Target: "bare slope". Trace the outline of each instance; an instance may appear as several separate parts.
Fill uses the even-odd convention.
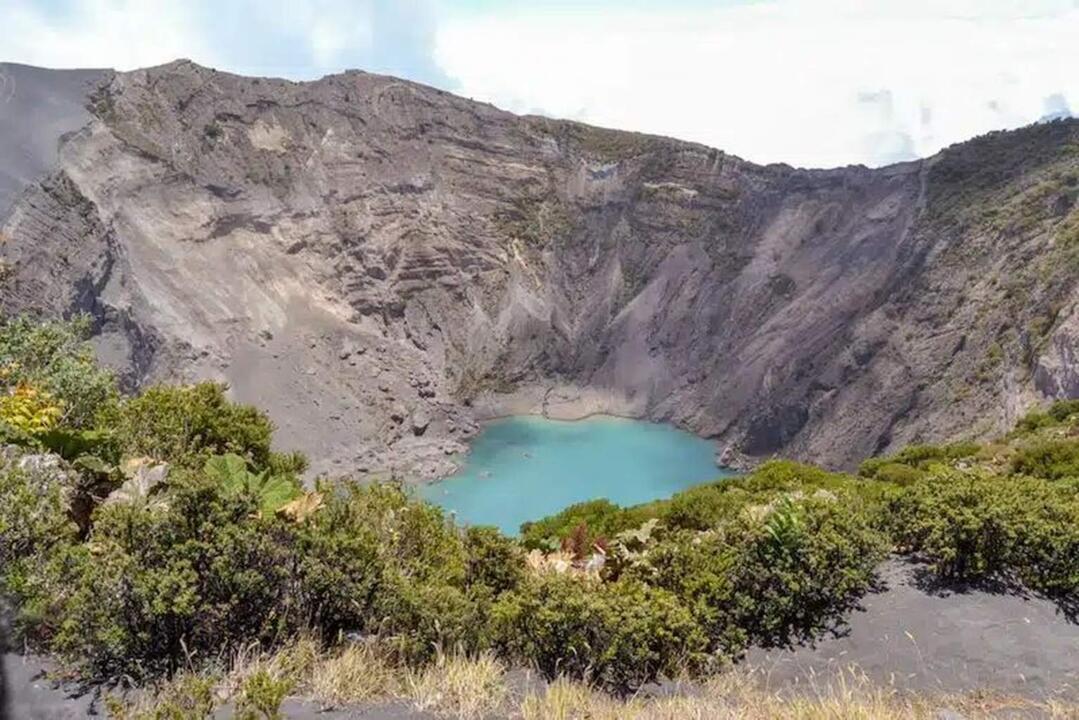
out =
[[[163,378],[209,377],[228,381],[238,397],[270,409],[285,444],[308,451],[323,471],[398,469],[429,476],[442,472],[481,416],[516,408],[572,413],[603,410],[672,421],[718,440],[730,457],[782,454],[840,467],[916,440],[988,433],[1004,427],[1041,395],[1079,395],[1077,277],[1079,122],[1060,122],[974,140],[926,161],[873,170],[860,167],[821,171],[755,165],[699,145],[513,114],[397,79],[352,72],[308,83],[238,77],[181,62],[99,78],[83,129],[62,139],[58,161],[21,192],[4,219],[2,310],[89,311],[98,319],[101,351],[135,384]]]
[[[109,76],[109,71],[87,70],[59,72],[22,65],[0,63],[0,139],[0,211],[0,218],[23,188],[56,165],[60,140],[66,133],[78,130],[91,120],[86,107],[86,96]]]
[[[1001,695],[1044,698],[1059,694],[1074,696],[1079,682],[1079,658],[1073,650],[1079,640],[1079,626],[1049,600],[1002,589],[986,588],[930,588],[918,578],[919,567],[904,560],[891,560],[881,567],[883,589],[866,595],[858,608],[833,633],[811,644],[791,648],[751,649],[746,662],[760,672],[773,690],[810,689],[846,670],[856,669],[884,687],[926,693],[959,693],[983,689]]]

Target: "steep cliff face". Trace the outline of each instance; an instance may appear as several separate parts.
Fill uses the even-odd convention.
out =
[[[858,167],[821,171],[755,165],[699,145],[508,113],[394,78],[352,72],[309,83],[242,78],[180,62],[143,71],[100,75],[84,102],[88,113],[80,129],[59,139],[59,158],[0,209],[2,311],[91,312],[97,320],[99,350],[134,384],[169,378],[226,380],[237,397],[269,408],[284,444],[308,451],[323,471],[386,470],[429,476],[448,470],[448,459],[486,414],[524,410],[566,414],[603,410],[669,421],[716,439],[733,456],[789,455],[839,467],[912,441],[991,433],[1041,396],[1079,394],[1079,272],[1079,123],[1060,122],[974,140],[928,160],[875,170]]]

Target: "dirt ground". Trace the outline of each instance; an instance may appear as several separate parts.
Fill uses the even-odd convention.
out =
[[[882,589],[863,598],[858,609],[850,614],[843,625],[814,644],[787,649],[752,649],[745,661],[761,671],[771,689],[782,690],[814,683],[814,678],[834,677],[836,671],[856,667],[876,682],[907,690],[947,693],[986,689],[1040,699],[1051,694],[1079,695],[1079,626],[1052,602],[1003,588],[935,588],[921,581],[919,566],[894,559],[881,568]]]

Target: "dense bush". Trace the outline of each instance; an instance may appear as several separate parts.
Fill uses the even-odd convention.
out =
[[[46,571],[38,577],[29,606],[41,609],[36,634],[58,652],[88,661],[95,674],[142,673],[171,670],[191,652],[206,658],[253,642],[274,643],[310,626],[330,635],[341,631],[382,632],[401,638],[401,648],[411,656],[428,655],[439,642],[455,643],[476,621],[469,615],[452,628],[453,592],[463,596],[465,558],[463,541],[434,508],[410,502],[398,489],[378,487],[330,492],[325,511],[302,523],[257,513],[258,498],[227,495],[204,476],[189,475],[171,483],[166,499],[156,503],[120,503],[99,507],[90,543],[71,543],[55,554]]]
[[[57,400],[59,411],[58,422],[69,428],[84,429],[92,427],[101,411],[109,409],[118,397],[114,375],[96,364],[92,348],[85,342],[90,330],[89,319],[83,317],[67,322],[40,322],[25,318],[0,320],[0,390],[21,385],[35,387]]]
[[[289,613],[288,581],[295,558],[290,551],[289,532],[275,532],[274,520],[254,517],[255,502],[247,498],[226,498],[202,478],[189,478],[175,484],[165,503],[115,503],[98,509],[90,542],[69,545],[56,554],[36,584],[33,606],[43,609],[36,634],[55,651],[88,662],[95,674],[142,674],[174,669],[187,653],[209,656],[242,644],[273,638],[295,620]]]
[[[1038,443],[1021,449],[1014,458],[1012,468],[1015,473],[1053,480],[1057,480],[1066,477],[1079,478],[1079,443],[1075,440],[1058,440]]]
[[[522,541],[526,547],[552,550],[557,549],[561,540],[565,538],[576,528],[582,525],[595,537],[608,537],[638,525],[648,517],[648,513],[636,513],[632,510],[625,509],[605,498],[570,505],[558,513],[533,522],[526,522],[521,527]]]
[[[468,586],[478,591],[482,588],[492,596],[514,589],[522,582],[525,576],[524,560],[519,544],[501,534],[497,529],[490,527],[469,527],[465,534],[465,551],[467,560],[466,579]]]
[[[225,396],[225,386],[213,383],[203,383],[191,386],[157,386],[149,388],[138,396],[124,401],[110,420],[121,443],[123,454],[130,456],[146,456],[191,468],[200,468],[210,456],[232,453],[244,457],[257,469],[267,468],[271,460],[271,441],[273,426],[267,417],[254,407],[231,403]]]
[[[669,500],[651,504],[656,516],[672,527],[697,530],[706,530],[738,517],[746,506],[767,504],[781,494],[794,493],[811,493],[819,490],[830,491],[845,491],[859,489],[859,481],[846,475],[831,473],[809,465],[783,460],[774,460],[763,464],[749,475],[691,489],[677,494]]]
[[[739,624],[739,619],[753,604],[740,596],[736,583],[737,566],[743,559],[740,550],[721,533],[711,533],[702,537],[695,533],[683,531],[674,533],[654,544],[647,553],[629,563],[621,575],[627,578],[633,578],[666,590],[677,596],[691,613],[707,639],[709,651],[719,655],[736,656],[749,644],[749,632]]]
[[[672,593],[635,580],[628,580],[605,583],[584,581],[571,576],[546,574],[531,579],[526,585],[502,598],[494,608],[495,637],[504,654],[521,662],[532,664],[549,679],[561,675],[588,679],[617,693],[631,691],[663,674],[699,666],[705,659],[706,637],[690,612]]]
[[[69,480],[55,464],[39,463],[21,469],[13,458],[7,458],[0,450],[0,596],[10,596],[12,600],[25,602],[28,591],[28,584],[37,573],[39,565],[51,556],[57,546],[62,546],[74,541],[75,527],[68,517],[65,505],[65,483]]]
[[[1044,428],[1058,426],[1074,419],[1079,413],[1079,399],[1057,401],[1044,410],[1034,410],[1019,420],[1013,435],[1020,435],[1033,433]]]
[[[762,521],[743,523],[734,539],[740,551],[732,582],[743,602],[736,623],[746,630],[751,641],[764,644],[788,644],[792,639],[812,637],[859,595],[870,587],[877,564],[884,558],[887,548],[886,540],[873,526],[873,520],[857,497],[848,495],[838,499],[822,493],[797,502],[786,499],[778,501]]]
[[[906,484],[919,478],[934,464],[947,463],[976,455],[980,449],[979,445],[972,443],[958,443],[947,445],[912,445],[891,456],[872,458],[863,462],[859,469],[860,476]]]
[[[490,529],[457,530],[435,507],[412,500],[395,486],[323,486],[321,510],[301,521],[262,511],[257,492],[237,492],[206,471],[176,471],[165,486],[96,508],[90,542],[78,542],[73,535],[50,550],[48,562],[25,582],[23,608],[36,640],[77,661],[95,676],[168,674],[192,656],[209,659],[254,642],[269,646],[312,628],[329,640],[345,633],[377,634],[407,663],[423,663],[438,650],[500,648],[508,657],[537,665],[544,673],[582,676],[615,691],[628,691],[666,672],[703,667],[708,658],[737,653],[748,641],[771,642],[810,632],[865,586],[880,552],[879,543],[858,514],[839,513],[840,503],[831,497],[778,500],[773,508],[745,509],[723,528],[703,534],[683,529],[648,549],[643,562],[625,565],[605,580],[526,572],[519,545]]]
[[[748,505],[767,502],[779,493],[824,490],[857,490],[867,496],[879,495],[881,490],[871,488],[849,476],[825,471],[809,465],[783,460],[765,462],[750,475],[697,486],[678,493],[669,499],[623,508],[607,500],[596,500],[572,505],[557,514],[522,525],[522,540],[526,547],[553,549],[583,522],[591,535],[609,538],[628,529],[637,527],[650,518],[658,518],[668,527],[703,531],[736,517]]]
[[[869,472],[868,476],[880,481],[900,486],[908,486],[925,477],[927,471],[916,468],[900,462],[887,462],[875,466]]]
[[[876,567],[887,551],[886,538],[873,525],[873,518],[859,498],[849,495],[838,498],[824,490],[811,497],[775,496],[769,505],[747,506],[734,519],[703,535],[680,530],[655,545],[643,560],[631,566],[625,573],[669,590],[690,606],[709,638],[712,650],[736,655],[748,644],[787,644],[793,640],[813,636],[846,607],[848,603],[870,587]]]
[[[967,581],[999,580],[1024,583],[1029,587],[1059,596],[1079,592],[1079,498],[1075,484],[1065,483],[1050,484],[1034,478],[1014,477],[1006,478],[974,472],[939,471],[895,498],[890,508],[894,534],[903,549],[925,556],[941,579]]]
[[[1047,412],[1049,416],[1059,423],[1067,421],[1074,416],[1079,415],[1079,399],[1071,399],[1069,400],[1059,400],[1054,402],[1049,408]]]

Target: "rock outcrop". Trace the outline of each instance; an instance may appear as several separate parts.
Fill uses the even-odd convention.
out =
[[[976,139],[927,160],[877,169],[806,170],[753,164],[701,145],[510,113],[398,79],[351,72],[308,83],[234,76],[182,61],[147,70],[80,77],[88,93],[62,73],[34,72],[81,98],[87,114],[79,128],[51,138],[59,153],[0,206],[0,311],[92,314],[99,351],[132,386],[159,380],[210,378],[229,383],[236,398],[268,408],[282,444],[309,452],[319,472],[392,471],[422,476],[443,474],[483,417],[510,411],[557,409],[562,416],[604,411],[668,421],[715,439],[728,456],[759,458],[778,453],[839,468],[910,442],[996,432],[1041,397],[1079,393],[1076,351],[1079,253],[1079,122],[1061,121]],[[0,123],[18,124],[23,105],[0,102]]]

